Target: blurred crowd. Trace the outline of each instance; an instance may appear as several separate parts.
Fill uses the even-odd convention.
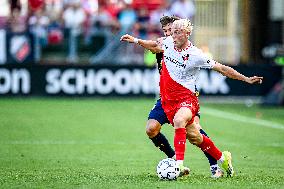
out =
[[[67,38],[70,44],[68,60],[77,62],[77,44],[71,44],[78,35],[82,36],[86,44],[91,43],[93,35],[103,35],[108,39],[112,36],[120,33],[129,32],[143,39],[150,39],[154,37],[162,35],[159,20],[162,15],[175,15],[185,18],[192,18],[195,13],[194,1],[190,0],[151,0],[153,1],[141,0],[44,0],[10,0],[10,13],[7,19],[1,19],[0,24],[0,28],[5,28],[12,33],[18,33],[28,31],[35,35],[40,46],[43,47],[50,44],[60,44],[64,38]],[[28,10],[23,12],[23,8],[26,3]]]
[[[149,1],[135,0],[104,0],[106,1],[95,0],[28,0],[29,10],[26,15],[21,15],[22,1],[18,0],[12,0],[10,15],[6,26],[14,32],[21,32],[27,30],[29,25],[31,27],[40,26],[44,29],[49,30],[56,27],[67,28],[76,28],[82,32],[86,36],[92,33],[92,30],[102,27],[114,33],[115,33],[121,30],[125,31],[131,28],[135,32],[142,37],[146,37],[152,33],[156,33],[160,31],[159,20],[162,15],[174,15],[188,18],[192,18],[195,12],[194,4],[192,0],[154,0],[150,2]]]

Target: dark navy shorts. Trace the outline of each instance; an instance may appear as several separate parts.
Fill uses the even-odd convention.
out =
[[[150,119],[158,120],[157,121],[162,125],[166,123],[170,123],[162,107],[161,100],[162,99],[158,99],[156,103],[150,112],[148,117],[148,121]],[[200,111],[197,111],[199,112],[195,115],[198,116],[200,119]]]
[[[157,121],[162,125],[166,123],[170,123],[162,107],[161,100],[162,99],[158,99],[155,105],[150,112],[148,117],[148,121],[150,119],[158,120]]]

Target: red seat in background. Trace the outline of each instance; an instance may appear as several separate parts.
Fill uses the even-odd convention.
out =
[[[142,7],[146,8],[151,11],[151,10],[155,10],[156,9],[163,3],[164,3],[164,0],[150,0],[152,1],[146,0],[133,0],[132,5],[133,8],[138,9]]]

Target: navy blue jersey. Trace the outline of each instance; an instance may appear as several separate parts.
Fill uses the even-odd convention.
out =
[[[163,53],[156,53],[156,58],[158,67],[159,73],[161,73],[162,65],[162,63]]]

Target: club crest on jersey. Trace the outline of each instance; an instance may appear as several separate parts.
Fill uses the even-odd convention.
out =
[[[187,61],[189,58],[189,54],[185,54],[187,55],[183,55],[182,57],[184,61]]]

